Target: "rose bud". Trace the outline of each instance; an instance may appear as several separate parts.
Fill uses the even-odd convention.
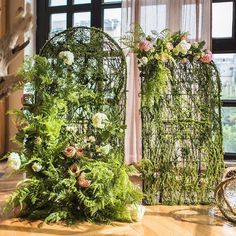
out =
[[[77,158],[78,157],[83,157],[84,155],[84,149],[82,148],[78,148],[76,151]]]
[[[78,165],[74,163],[74,164],[71,165],[68,172],[69,172],[70,175],[74,176],[78,176],[80,173],[80,169]]]
[[[166,43],[166,47],[168,50],[172,50],[174,48],[172,43],[171,42],[167,42],[169,43]]]
[[[183,58],[181,61],[182,64],[187,64],[188,60],[187,58]]]
[[[86,188],[90,186],[91,185],[91,181],[86,179],[86,175],[83,171],[77,180],[78,180],[79,187],[80,186]]]
[[[87,188],[91,185],[91,181],[86,179],[80,178],[79,177],[78,182],[79,186],[86,188]]]
[[[64,153],[67,157],[71,157],[70,158],[74,156],[76,152],[76,150],[73,146],[69,146],[65,148]]]

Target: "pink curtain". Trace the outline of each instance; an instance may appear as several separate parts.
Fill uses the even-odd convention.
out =
[[[168,28],[172,31],[176,31],[180,30],[189,32],[191,41],[206,40],[206,47],[210,49],[211,43],[211,0],[122,0],[122,32],[123,36],[129,30],[132,23],[138,23],[143,29],[145,33],[150,34],[152,29],[159,32],[167,28]],[[133,54],[129,53],[127,56],[128,72],[127,91],[128,89],[127,100],[127,108],[126,113],[127,121],[127,127],[125,141],[125,162],[128,164],[132,164],[142,159],[141,128],[140,103],[140,85],[139,72],[137,66],[137,62]]]

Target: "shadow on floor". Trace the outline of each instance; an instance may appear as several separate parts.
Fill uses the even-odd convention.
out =
[[[160,212],[146,212],[145,215],[156,215],[166,217],[171,217],[176,220],[184,222],[193,223],[200,225],[217,226],[223,226],[227,225],[229,227],[235,227],[236,229],[236,225],[227,221],[220,215],[219,211],[210,207],[208,209],[207,207],[204,209],[200,209],[196,207],[191,207],[187,209],[184,209],[180,207],[181,208],[166,213]]]

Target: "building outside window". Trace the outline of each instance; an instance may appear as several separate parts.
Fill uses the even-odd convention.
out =
[[[236,32],[235,28],[236,0],[213,0],[212,7],[212,41],[213,45],[212,49],[214,54],[214,60],[217,66],[220,73],[221,80],[222,86],[222,92],[221,96],[222,102],[222,114],[223,136],[223,140],[225,156],[225,159],[236,159]]]
[[[54,34],[74,26],[85,26],[89,27],[91,26],[103,29],[107,33],[117,40],[121,37],[121,0],[41,0],[37,2],[37,41],[36,43],[38,52],[48,38],[52,37]]]

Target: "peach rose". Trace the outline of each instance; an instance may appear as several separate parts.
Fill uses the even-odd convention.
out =
[[[83,157],[84,155],[84,149],[82,148],[78,148],[76,151],[76,156],[79,157]]]
[[[70,158],[74,156],[76,152],[76,150],[73,146],[69,146],[65,148],[64,153],[67,157],[71,157]]]
[[[79,178],[78,181],[79,186],[86,188],[87,188],[91,185],[91,181],[86,179]]]
[[[83,172],[82,172],[78,179],[78,182],[79,186],[86,188],[90,186],[91,184],[91,180],[87,180],[86,177],[85,173]]]

